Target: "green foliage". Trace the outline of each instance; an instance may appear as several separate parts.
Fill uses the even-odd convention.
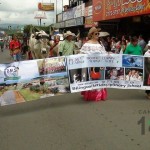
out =
[[[30,91],[37,92],[37,93],[40,92],[40,86],[38,85],[34,85],[36,86],[30,86]]]
[[[35,92],[38,92],[36,93],[40,92],[40,88],[38,87],[36,87],[35,90]]]
[[[41,30],[45,31],[48,35],[49,33],[49,26],[36,26],[30,25],[26,25],[24,28],[24,33],[29,34],[35,32],[37,32]]]
[[[34,86],[30,86],[30,91],[34,91]]]

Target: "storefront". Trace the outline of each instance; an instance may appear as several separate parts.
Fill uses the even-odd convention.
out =
[[[114,20],[119,19],[118,23],[117,24],[118,27],[117,28],[116,33],[121,34],[121,33],[128,34],[136,35],[138,34],[142,34],[147,37],[148,25],[146,20],[149,20],[149,16],[145,16],[145,15],[150,14],[150,4],[149,0],[118,0],[120,1],[112,0],[93,0],[93,19],[94,21],[98,21],[101,23],[99,24],[104,24],[106,20],[106,22],[114,22]]]
[[[82,32],[84,31],[84,15],[85,9],[85,5],[84,3],[80,5],[68,10],[69,11],[66,11],[61,14],[57,15],[57,23],[53,26],[55,26],[55,28],[59,29],[61,33],[65,31],[65,33],[68,29],[69,30],[76,34],[78,33],[78,31],[79,29],[81,33]]]
[[[69,30],[71,31],[77,35],[77,34],[80,30],[81,36],[82,36],[84,32],[84,17],[81,17],[77,18],[65,21],[65,29],[66,31]]]

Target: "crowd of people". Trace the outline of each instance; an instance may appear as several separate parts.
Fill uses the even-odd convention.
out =
[[[60,40],[60,38],[59,34],[54,35],[53,38],[49,38],[49,42],[48,43],[49,47],[49,51],[47,56],[49,57],[65,56],[77,54],[79,53],[84,54],[107,54],[105,53],[114,54],[122,54],[141,55],[150,56],[150,40],[147,44],[141,34],[139,37],[134,36],[132,37],[130,36],[128,37],[124,35],[123,34],[121,38],[115,37],[110,37],[110,35],[109,34],[104,36],[100,34],[100,29],[93,27],[89,30],[87,37],[81,40],[81,39],[79,35],[77,36],[73,33],[71,31],[67,31],[64,35],[64,41]],[[9,44],[9,46],[10,54],[14,61],[18,61],[22,60],[22,56],[26,56],[25,57],[24,59],[28,59],[29,60],[33,59],[30,47],[29,46],[29,41],[24,42],[20,42],[16,35],[15,34]],[[83,96],[85,100],[105,100],[107,97],[107,93],[106,89],[97,89],[99,90],[86,91],[81,93]],[[130,70],[127,76],[126,75],[126,80],[131,80],[140,81],[139,72],[135,72],[134,71],[135,70]],[[150,98],[150,92],[148,89],[146,92],[147,93],[149,100]],[[1,49],[3,50],[3,46],[0,42]],[[134,72],[134,78],[133,75],[132,77],[133,73]]]
[[[101,36],[99,31],[98,34],[98,42],[105,48],[106,52],[108,52],[118,54],[125,54],[140,55],[144,55],[144,53],[147,57],[150,53],[150,40],[148,43],[143,39],[142,35],[139,35],[139,37],[133,36],[134,37],[122,35],[122,37],[121,38],[115,37],[110,37],[110,35],[105,36]],[[82,39],[81,40],[80,36],[76,36],[75,34],[70,31],[66,31],[68,32],[64,33],[64,41],[60,40],[60,38],[59,34],[57,34],[52,36],[50,36],[54,38],[49,38],[49,40],[48,44],[50,48],[49,49],[49,57],[65,56],[74,54],[79,53],[82,46],[89,41],[91,37],[88,36]],[[22,57],[20,56],[24,55],[26,56],[25,59],[33,59],[31,52],[30,53],[29,41],[24,42],[19,40],[15,34],[12,39],[9,43],[10,54],[14,59],[14,61],[20,61]],[[2,41],[0,41],[0,46],[2,52],[4,48],[4,42]],[[18,49],[19,47],[20,51]]]
[[[107,36],[101,36],[100,31],[101,30],[94,27],[89,30],[88,36],[85,41],[79,41],[78,37],[76,42],[73,42],[74,33],[67,31],[64,37],[65,39],[63,42],[59,43],[58,50],[59,51],[58,56],[65,56],[72,55],[77,53],[86,54],[103,54],[107,53],[122,54],[141,55],[149,56],[150,52],[150,42],[146,43],[141,34],[139,37],[133,36],[134,37],[129,36],[128,38],[124,35],[120,38]],[[107,96],[107,92],[106,89],[97,89],[99,90],[85,91],[81,93],[83,96],[85,100],[92,100],[97,101],[102,100],[106,100]],[[142,79],[140,75],[138,70],[130,70],[128,75],[126,76],[126,80],[133,81],[142,81]],[[146,89],[147,96],[150,100],[150,91]],[[75,50],[79,50],[77,51],[75,53]],[[81,44],[76,44],[76,43],[80,43]],[[79,46],[76,45],[81,45]]]

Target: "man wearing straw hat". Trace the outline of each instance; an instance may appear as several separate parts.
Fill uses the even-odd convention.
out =
[[[62,42],[61,41],[61,45],[60,43],[58,50],[59,48],[59,54],[60,56],[64,56],[73,55],[74,53],[75,48],[75,44],[73,40],[72,42],[74,36],[76,35],[70,31],[67,31],[64,35],[65,40]]]

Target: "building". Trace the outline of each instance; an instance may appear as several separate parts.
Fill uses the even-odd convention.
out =
[[[92,5],[92,0],[70,0],[69,2],[69,6],[65,6],[64,9],[64,11],[56,16],[56,24],[54,24],[54,28],[60,30],[60,32],[64,32],[68,30],[70,30],[76,34],[80,31],[81,38],[82,37],[84,37],[88,34],[84,31],[86,31],[85,27],[84,23],[85,25],[85,10],[87,10],[86,7],[88,7]],[[88,32],[88,29],[87,30]]]
[[[55,28],[60,30],[60,32],[65,32],[66,30],[70,30],[75,33],[76,33],[80,30],[81,34],[80,35],[84,37],[86,36],[88,31],[90,27],[95,26],[96,26],[100,27],[103,31],[107,31],[108,32],[112,35],[114,36],[119,35],[137,35],[142,34],[148,41],[149,37],[149,33],[150,15],[150,6],[149,8],[150,2],[147,0],[136,0],[132,1],[124,0],[117,0],[119,1],[113,0],[70,0],[69,5],[65,7],[65,11],[64,11],[60,14],[58,14],[56,18],[57,22],[54,26]]]
[[[102,27],[104,29],[108,31],[114,35],[124,35],[122,34],[131,35],[137,35],[141,34],[148,39],[149,37],[149,33],[150,15],[150,6],[149,8],[150,2],[146,0],[136,0],[132,1],[126,0],[117,0],[119,1],[113,0],[93,0],[93,19],[94,21],[98,21]]]

